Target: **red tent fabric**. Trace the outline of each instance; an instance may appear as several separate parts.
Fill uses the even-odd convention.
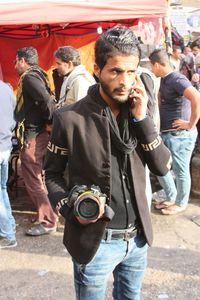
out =
[[[138,1],[128,0],[58,0],[51,1],[45,0],[28,0],[24,1],[8,0],[1,0],[0,5],[0,25],[35,24],[69,23],[74,22],[97,22],[101,21],[130,19],[148,16],[164,16],[166,9],[166,0],[142,0]]]
[[[117,24],[129,26],[133,26],[138,22],[138,18],[152,17],[157,18],[166,14],[166,0],[160,0],[143,0],[138,1],[128,0],[56,0],[52,1],[46,0],[0,0],[0,63],[4,81],[8,81],[16,90],[18,78],[14,68],[14,62],[17,48],[28,46],[33,46],[38,50],[39,56],[40,66],[48,71],[52,66],[54,62],[53,52],[60,46],[71,45],[80,49],[82,59],[82,63],[86,65],[89,70],[92,71],[93,59],[93,43],[96,39],[98,35],[97,30],[99,26],[104,30],[117,25]]]

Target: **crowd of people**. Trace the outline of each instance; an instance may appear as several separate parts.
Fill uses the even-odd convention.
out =
[[[37,50],[31,46],[18,49],[16,55],[15,68],[20,77],[16,97],[16,101],[11,87],[0,81],[0,99],[1,105],[0,116],[0,169],[1,173],[0,218],[0,249],[17,246],[15,220],[13,216],[6,185],[8,178],[9,159],[12,148],[11,138],[15,133],[20,151],[21,168],[23,180],[30,200],[34,205],[37,214],[26,232],[26,236],[39,236],[55,233],[59,214],[65,218],[64,243],[73,260],[76,298],[82,300],[103,299],[109,274],[114,273],[113,298],[139,300],[142,280],[147,264],[147,249],[152,243],[153,236],[150,215],[150,210],[152,195],[149,171],[156,175],[168,198],[154,205],[163,215],[171,215],[182,212],[187,208],[191,186],[190,169],[190,162],[198,134],[196,128],[200,115],[200,38],[183,49],[174,46],[173,53],[169,56],[165,49],[155,49],[149,56],[151,70],[140,66],[141,54],[140,43],[131,29],[119,26],[108,30],[97,39],[95,46],[95,60],[93,77],[81,63],[79,51],[71,46],[60,47],[54,52],[55,68],[52,72],[56,91],[51,91],[47,74],[39,67]]]

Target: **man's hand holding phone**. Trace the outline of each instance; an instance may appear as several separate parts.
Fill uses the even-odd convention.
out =
[[[141,80],[139,75],[137,74],[135,78],[135,82],[132,88],[132,91],[129,96],[131,103],[131,108],[130,110],[133,117],[137,120],[141,120],[145,118],[147,111],[147,107],[148,97],[143,84]]]

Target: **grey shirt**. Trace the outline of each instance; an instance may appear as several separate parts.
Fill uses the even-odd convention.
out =
[[[0,80],[0,151],[4,151],[9,150],[12,148],[12,144],[11,140],[12,134],[13,131],[15,126],[14,113],[15,106],[16,104],[15,97],[11,88],[9,85]]]

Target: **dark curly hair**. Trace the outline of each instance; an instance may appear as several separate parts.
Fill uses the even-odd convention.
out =
[[[80,60],[80,55],[79,51],[75,48],[71,46],[62,46],[64,47],[60,47],[55,51],[54,56],[59,59],[60,59],[64,62],[68,63],[70,61],[72,62],[74,66],[76,66],[80,65],[81,61]]]
[[[141,57],[141,50],[138,39],[137,38],[131,29],[126,27],[121,26],[119,27],[115,27],[108,30],[108,31],[98,38],[95,45],[95,61],[99,68],[101,69],[105,66],[108,59],[109,58],[114,56],[118,54],[121,55],[128,56],[132,55],[134,56],[138,56],[139,60]]]
[[[27,47],[19,48],[16,53],[16,54],[19,59],[24,58],[25,62],[31,66],[38,65],[38,53],[36,49],[30,46],[31,47]]]

